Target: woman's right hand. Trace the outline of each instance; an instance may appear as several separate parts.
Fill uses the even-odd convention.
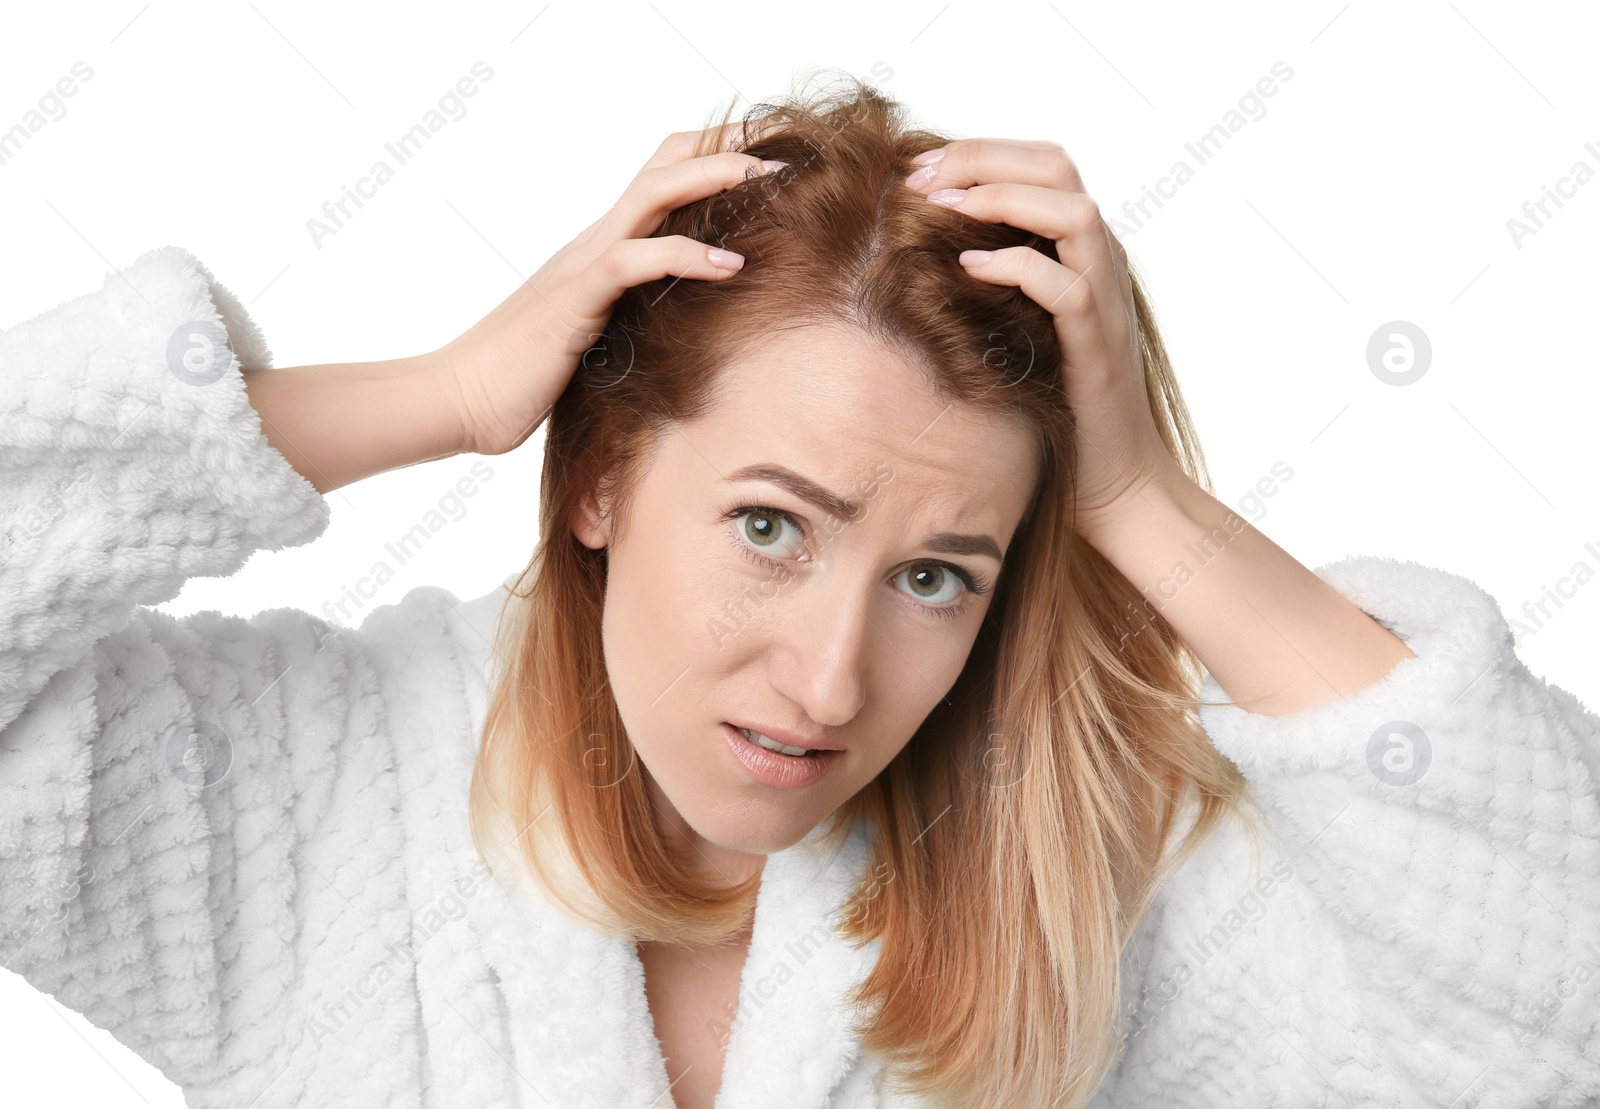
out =
[[[642,168],[613,207],[561,249],[490,313],[434,354],[445,372],[454,377],[460,398],[465,450],[488,455],[503,454],[526,440],[548,414],[570,380],[582,355],[600,336],[623,290],[667,275],[719,281],[736,273],[744,258],[683,236],[650,237],[671,210],[742,182],[751,172],[764,173],[783,165],[727,149],[743,125],[732,123],[716,128],[671,134]],[[714,153],[692,158],[692,153],[709,132],[720,132]],[[750,134],[759,135],[762,129],[753,122]]]

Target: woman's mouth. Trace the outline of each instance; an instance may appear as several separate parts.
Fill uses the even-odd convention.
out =
[[[795,789],[817,784],[845,753],[837,750],[805,750],[801,748],[779,744],[766,737],[724,722],[720,727],[727,745],[742,767],[755,779],[778,788]]]
[[[735,726],[738,731],[751,741],[769,750],[783,754],[802,757],[810,755],[812,751],[802,747],[785,745],[762,733],[746,728]]]

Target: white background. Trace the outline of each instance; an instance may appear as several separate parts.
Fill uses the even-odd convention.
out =
[[[1600,571],[1600,511],[1594,491],[1596,256],[1600,179],[1564,184],[1571,197],[1519,245],[1507,223],[1582,162],[1600,173],[1595,10],[1588,5],[1071,3],[527,4],[338,6],[290,2],[10,5],[0,17],[0,131],[17,123],[81,60],[94,74],[0,171],[0,327],[97,288],[109,272],[167,243],[187,247],[248,306],[280,365],[381,359],[434,349],[472,324],[608,206],[668,132],[700,128],[736,94],[739,109],[782,95],[807,67],[841,67],[905,102],[921,122],[957,135],[1052,139],[1065,144],[1108,217],[1185,159],[1196,172],[1142,227],[1117,226],[1148,284],[1222,499],[1236,506],[1281,461],[1293,471],[1247,518],[1309,567],[1358,552],[1412,559],[1472,578],[1497,598],[1533,671],[1600,706],[1600,582],[1571,579],[1578,562]],[[333,524],[313,545],[257,557],[234,578],[193,580],[167,610],[252,612],[281,604],[322,612],[479,459],[467,456],[382,475],[332,493]],[[0,1064],[7,1105],[183,1106],[177,1087],[105,1034],[8,972],[0,973]],[[494,476],[366,608],[426,583],[475,598],[523,565],[534,546],[541,433],[511,455],[487,459]],[[494,71],[467,107],[320,248],[306,226],[481,59]],[[1403,388],[1380,382],[1365,360],[1369,336],[1395,319],[1421,327],[1434,351],[1427,375]],[[1279,61],[1293,74],[1205,165],[1184,147],[1225,118]],[[1564,580],[1571,597],[1536,621],[1522,610]]]

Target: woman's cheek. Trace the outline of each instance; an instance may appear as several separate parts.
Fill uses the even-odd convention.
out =
[[[894,686],[907,691],[902,695],[914,702],[903,708],[904,715],[913,719],[907,733],[914,731],[955,684],[965,666],[970,653],[970,647],[947,642],[931,646],[919,656],[908,653],[918,671]]]
[[[704,641],[712,650],[722,651],[759,638],[765,629],[784,625],[779,615],[782,605],[793,596],[795,574],[778,571],[766,572],[743,559],[735,550],[728,548],[725,563],[707,575],[697,594],[696,627],[706,637]]]

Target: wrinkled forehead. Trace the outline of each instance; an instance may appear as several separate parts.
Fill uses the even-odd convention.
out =
[[[691,442],[724,477],[759,463],[777,463],[841,498],[841,506],[866,501],[907,520],[937,516],[943,525],[987,525],[1004,544],[1031,495],[1039,465],[1036,431],[1020,417],[937,398],[925,368],[850,329],[817,326],[777,334],[732,362],[719,379],[713,406],[685,430]]]

